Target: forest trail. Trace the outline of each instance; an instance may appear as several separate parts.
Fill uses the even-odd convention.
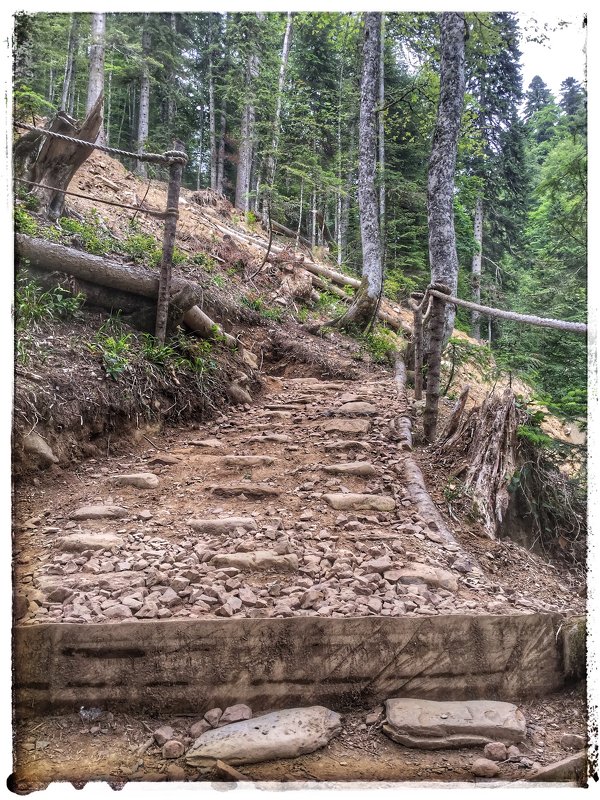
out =
[[[476,614],[548,611],[583,612],[585,603],[544,561],[508,542],[482,541],[467,531],[454,541],[445,540],[432,516],[414,505],[395,469],[404,455],[389,438],[388,423],[398,413],[392,377],[350,382],[268,377],[268,392],[252,406],[228,410],[215,420],[191,429],[182,428],[140,439],[129,456],[92,459],[63,472],[48,486],[21,491],[17,511],[20,544],[16,554],[16,579],[23,592],[18,608],[21,624],[48,622],[92,623],[123,620],[177,618]]]

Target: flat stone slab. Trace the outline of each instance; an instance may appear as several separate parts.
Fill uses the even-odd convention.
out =
[[[164,454],[160,454],[149,459],[147,463],[150,465],[159,465],[168,466],[180,463],[181,459],[179,457],[165,453]]]
[[[112,482],[117,485],[120,486],[130,485],[140,489],[152,489],[158,487],[160,480],[154,473],[137,473],[135,474],[125,474],[112,477]]]
[[[104,532],[95,533],[91,532],[75,533],[60,537],[54,542],[54,546],[64,552],[82,552],[86,550],[92,550],[109,549],[116,546],[121,546],[124,541],[122,537],[117,534]]]
[[[233,484],[227,486],[221,485],[210,485],[205,488],[215,495],[227,497],[232,497],[242,495],[252,498],[273,497],[281,495],[281,490],[263,483],[241,482],[243,483]]]
[[[330,433],[357,434],[365,434],[369,432],[371,425],[370,421],[363,419],[349,419],[339,418],[325,421],[322,426],[323,430]]]
[[[397,582],[405,584],[417,584],[422,583],[432,586],[440,587],[454,592],[458,590],[458,580],[456,576],[446,570],[419,563],[410,563],[398,570]]]
[[[482,700],[449,702],[408,698],[392,698],[385,701],[386,715],[383,731],[393,740],[408,747],[436,749],[485,745],[490,742],[519,743],[526,737],[526,720],[515,704]]]
[[[215,438],[207,438],[209,439],[199,440],[197,439],[190,441],[190,445],[206,448],[213,449],[219,448],[223,446],[223,442]]]
[[[347,414],[368,415],[373,415],[378,413],[378,408],[371,403],[358,401],[359,402],[349,402],[345,403],[338,409],[339,413]]]
[[[380,495],[349,493],[333,493],[323,495],[323,499],[335,510],[361,510],[390,511],[394,510],[396,506],[395,501],[392,497],[384,495]]]
[[[257,529],[257,523],[253,517],[231,517],[223,519],[208,519],[196,518],[188,520],[188,525],[198,532],[208,534],[229,533],[241,527],[247,529]]]
[[[282,710],[208,731],[196,739],[186,756],[186,763],[192,766],[211,766],[218,758],[233,766],[277,759],[292,758],[312,752],[325,746],[341,731],[341,719],[339,714],[321,706]]]
[[[270,433],[266,433],[262,435],[257,435],[253,436],[248,439],[249,442],[264,442],[287,443],[292,443],[293,439],[288,435],[284,434]]]
[[[91,505],[79,508],[70,515],[70,518],[74,520],[97,519],[118,519],[124,517],[129,513],[127,509],[123,507],[115,505]]]
[[[358,440],[351,440],[342,439],[329,443],[325,443],[324,448],[326,451],[343,450],[358,449],[367,451],[370,450],[370,445]]]
[[[277,459],[273,457],[265,455],[226,455],[219,459],[219,460],[225,467],[236,468],[269,466],[273,464]]]
[[[355,475],[363,477],[371,477],[377,475],[378,473],[374,466],[370,462],[362,461],[356,461],[352,462],[343,462],[333,465],[328,465],[323,467],[323,471],[334,474],[342,474]]]
[[[218,568],[234,567],[242,570],[247,569],[275,569],[283,571],[294,571],[298,569],[298,557],[294,554],[286,554],[280,555],[272,551],[264,551],[258,550],[251,552],[244,553],[244,552],[229,554],[217,554],[211,560],[211,564]]]

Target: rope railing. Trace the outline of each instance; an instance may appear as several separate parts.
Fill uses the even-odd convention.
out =
[[[425,439],[430,443],[435,441],[437,424],[440,389],[439,383],[443,341],[445,307],[448,303],[474,310],[486,315],[525,324],[585,335],[587,331],[587,324],[523,314],[486,306],[452,296],[448,287],[442,284],[433,283],[423,292],[412,292],[409,304],[413,312],[413,361],[415,381],[415,399],[420,400],[422,396],[424,362],[426,366],[427,384],[425,394],[425,406],[423,414],[423,423]]]
[[[181,163],[185,165],[188,160],[187,155],[178,151],[169,151],[165,154],[141,153],[132,152],[97,144],[72,137],[42,128],[37,127],[28,123],[18,122],[15,121],[15,126],[24,129],[36,132],[49,137],[61,140],[80,146],[97,150],[112,155],[128,157],[141,161],[151,163],[161,163],[168,164]]]

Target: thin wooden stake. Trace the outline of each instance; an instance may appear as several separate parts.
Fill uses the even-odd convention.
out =
[[[167,328],[171,284],[172,264],[178,215],[178,208],[184,163],[180,161],[170,163],[166,215],[164,229],[162,259],[160,273],[157,307],[155,337],[161,345],[165,343]],[[165,156],[179,155],[185,150],[182,142],[175,140],[173,151],[166,152]]]

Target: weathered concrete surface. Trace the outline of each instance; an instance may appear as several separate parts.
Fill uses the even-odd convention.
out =
[[[558,614],[526,614],[510,616],[470,616],[329,618],[235,619],[142,621],[92,625],[46,624],[14,628],[14,701],[20,713],[120,704],[129,710],[177,713],[203,713],[208,708],[246,702],[255,713],[295,705],[319,704],[340,709],[350,706],[372,707],[393,696],[451,700],[493,697],[510,702],[549,693],[563,686],[562,643],[556,634],[564,618]]]
[[[498,741],[510,744],[521,742],[527,733],[525,717],[514,704],[490,700],[440,701],[409,698],[391,698],[386,701],[386,722],[383,727],[384,732],[395,741],[409,747],[422,747],[430,749],[484,745],[490,742]]]
[[[531,775],[528,779],[535,782],[539,781],[547,782],[571,780],[576,780],[583,783],[586,774],[587,764],[587,754],[585,749],[561,760],[542,767]]]
[[[218,758],[232,765],[245,764],[284,758],[293,758],[323,748],[341,729],[341,719],[339,714],[320,705],[307,708],[288,709],[274,712],[203,733],[194,743],[186,756],[186,762],[193,766],[211,766]]]
[[[561,631],[563,646],[563,655],[565,676],[570,679],[577,680],[584,678],[586,674],[587,648],[586,647],[587,641],[586,618],[581,616],[573,618],[564,624]]]

